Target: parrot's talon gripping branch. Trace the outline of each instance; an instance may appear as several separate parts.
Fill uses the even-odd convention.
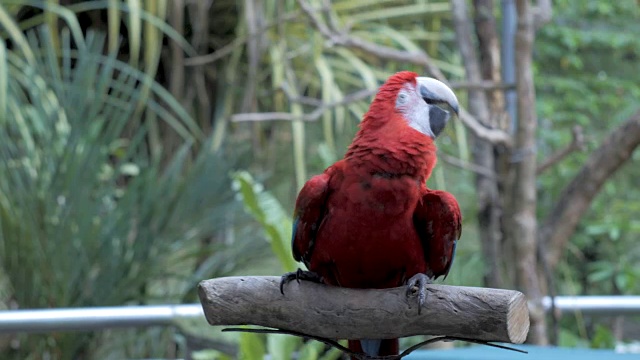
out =
[[[418,273],[408,280],[406,287],[406,291],[407,297],[414,295],[417,291],[418,295],[418,314],[421,314],[421,311],[426,302],[427,290],[427,286],[433,283],[432,279],[426,275],[421,273]]]
[[[284,294],[284,286],[288,283],[294,280],[298,283],[302,280],[311,281],[317,283],[323,283],[323,278],[317,274],[313,272],[309,271],[305,271],[298,268],[297,271],[293,272],[286,273],[281,276],[280,287],[280,291],[283,296]]]

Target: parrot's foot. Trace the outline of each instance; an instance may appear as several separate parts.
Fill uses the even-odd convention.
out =
[[[284,296],[284,286],[291,281],[295,280],[300,284],[300,280],[304,280],[319,283],[323,283],[323,278],[319,275],[315,273],[310,271],[306,271],[299,269],[297,271],[293,272],[286,273],[281,276],[280,289],[281,292]]]
[[[407,283],[406,295],[409,296],[413,295],[417,290],[418,296],[418,314],[420,314],[421,310],[424,305],[426,301],[427,290],[426,286],[433,283],[432,279],[425,274],[419,273],[409,279]]]

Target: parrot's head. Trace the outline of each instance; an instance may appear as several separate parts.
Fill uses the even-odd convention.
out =
[[[391,76],[380,89],[371,106],[369,113],[379,114],[391,111],[392,113],[402,115],[398,117],[387,113],[384,117],[393,121],[405,121],[412,128],[434,139],[441,133],[450,117],[450,113],[446,107],[458,114],[459,108],[458,101],[453,91],[441,81],[427,77],[420,77],[415,73],[407,71],[402,71]],[[379,119],[371,119],[379,122],[382,117],[374,116]]]

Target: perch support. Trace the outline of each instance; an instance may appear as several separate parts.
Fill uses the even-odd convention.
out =
[[[284,295],[279,290],[280,278],[272,276],[245,276],[220,278],[202,281],[199,285],[199,296],[208,322],[212,325],[254,325],[287,330],[330,339],[353,339],[392,338],[419,335],[445,335],[493,342],[524,343],[529,327],[529,316],[526,299],[522,293],[511,290],[439,285],[429,285],[425,307],[418,315],[416,294],[406,296],[406,287],[383,289],[349,289],[319,284],[306,281],[287,283]]]

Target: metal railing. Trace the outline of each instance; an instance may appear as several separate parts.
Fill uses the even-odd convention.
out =
[[[555,308],[562,312],[574,312],[579,311],[586,315],[595,315],[610,316],[634,314],[640,315],[640,296],[558,296],[554,298]],[[551,311],[551,297],[543,297],[543,305],[546,311]]]
[[[180,305],[158,305],[76,308],[13,310],[0,311],[0,333],[69,331],[78,330],[95,330],[111,328],[128,327],[169,326],[179,319],[200,318],[205,319],[201,304],[184,304]]]
[[[0,311],[0,333],[69,331],[80,330],[96,330],[123,327],[135,327],[168,326],[181,319],[204,319],[204,314],[200,304],[184,304],[178,305],[121,306],[115,307],[74,308],[20,310],[12,310]],[[555,306],[557,310],[564,313],[579,311],[586,315],[614,316],[619,315],[640,314],[640,296],[557,296],[555,300]],[[550,297],[545,297],[542,303],[548,312],[552,306]]]

